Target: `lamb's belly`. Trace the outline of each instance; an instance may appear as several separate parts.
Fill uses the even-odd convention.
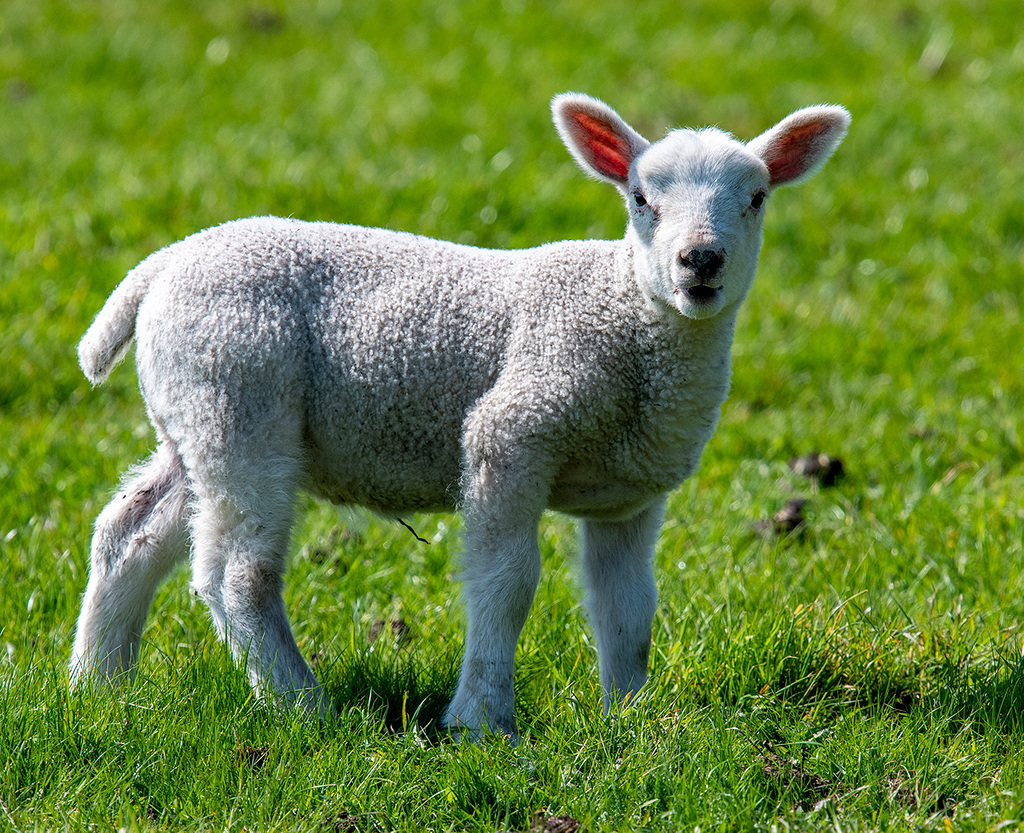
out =
[[[308,481],[304,486],[309,493],[339,505],[359,505],[384,514],[453,511],[459,503],[460,455],[457,446],[413,449],[382,443],[379,452],[367,443],[361,446],[344,443],[327,450],[321,447],[309,454]],[[360,448],[358,455],[352,448]]]
[[[371,479],[312,478],[306,485],[306,492],[341,506],[361,506],[384,515],[399,515],[418,512],[451,512],[457,508],[458,496],[458,479],[454,478],[446,483],[436,478],[412,477],[399,481],[379,478]]]

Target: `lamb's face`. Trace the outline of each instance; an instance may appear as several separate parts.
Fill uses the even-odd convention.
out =
[[[707,319],[742,302],[754,278],[761,244],[764,210],[770,187],[768,166],[744,146],[721,131],[710,129],[698,131],[678,130],[646,149],[634,162],[625,191],[637,277],[648,296],[671,307],[690,319]]]
[[[800,109],[745,145],[716,129],[674,131],[653,146],[603,102],[574,92],[556,96],[552,103],[553,120],[566,146],[585,172],[616,186],[625,198],[630,217],[626,243],[632,248],[635,278],[651,300],[668,305],[690,319],[708,319],[739,304],[748,292],[755,273],[761,243],[764,202],[773,188],[800,181],[822,165],[845,135],[851,118],[843,107],[825,105]]]

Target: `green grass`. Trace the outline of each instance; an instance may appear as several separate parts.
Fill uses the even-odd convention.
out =
[[[573,816],[587,830],[987,830],[1024,817],[1024,472],[1021,304],[1024,45],[1018,0],[884,4],[794,0],[623,4],[595,2],[223,2],[5,0],[0,22],[0,541],[0,829],[525,830],[539,817]],[[111,289],[148,252],[200,228],[259,212],[393,227],[486,246],[527,246],[557,238],[620,235],[624,219],[614,192],[578,173],[548,122],[549,97],[570,88],[603,97],[652,138],[674,125],[717,124],[749,139],[800,105],[840,101],[855,116],[849,139],[815,180],[772,198],[761,270],[737,330],[733,392],[698,475],[675,492],[657,556],[660,596],[649,689],[619,720],[602,717],[595,656],[574,577],[575,528],[554,515],[541,526],[544,573],[520,648],[517,679],[522,745],[454,746],[434,728],[456,676],[463,628],[456,590],[458,520],[430,515],[409,519],[427,545],[394,524],[309,503],[295,537],[287,594],[297,637],[338,706],[336,720],[316,731],[298,725],[255,700],[179,573],[156,596],[137,683],[111,698],[67,691],[65,665],[87,568],[90,525],[123,471],[153,444],[130,361],[94,392],[78,371],[73,347]],[[816,448],[843,458],[848,476],[820,489],[789,471],[786,459]],[[751,528],[796,494],[808,498],[804,530],[766,541]],[[369,641],[373,623],[398,619],[408,630]]]

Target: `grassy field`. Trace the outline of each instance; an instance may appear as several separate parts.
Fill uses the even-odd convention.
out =
[[[227,2],[5,0],[0,10],[0,321],[0,829],[319,830],[323,831],[578,830],[993,830],[1024,821],[1024,473],[1022,355],[1024,60],[1020,0],[884,3],[810,0],[607,3],[262,0]],[[459,521],[446,515],[409,518],[424,544],[398,525],[308,502],[296,535],[286,597],[299,642],[332,695],[338,718],[311,732],[256,701],[179,573],[157,594],[136,684],[111,698],[68,692],[65,666],[87,570],[90,526],[125,469],[153,445],[130,361],[94,392],[77,369],[74,345],[123,273],[152,250],[201,228],[240,216],[267,213],[398,228],[486,246],[527,246],[558,238],[618,237],[625,221],[614,190],[583,178],[559,143],[547,115],[550,96],[569,88],[601,96],[652,138],[673,126],[716,124],[749,139],[800,105],[843,102],[855,117],[849,139],[814,181],[772,197],[760,274],[738,325],[732,395],[698,474],[674,493],[657,557],[660,598],[649,686],[637,706],[616,720],[602,717],[595,656],[574,575],[575,526],[553,515],[541,527],[544,573],[520,647],[517,682],[521,745],[453,746],[434,726],[454,683],[463,632],[455,582]],[[815,449],[842,459],[846,475],[827,487],[792,472],[786,461]],[[754,526],[802,496],[806,523],[791,533],[756,535]]]

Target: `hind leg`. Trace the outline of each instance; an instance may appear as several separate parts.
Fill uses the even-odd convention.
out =
[[[234,462],[230,482],[237,485],[212,489],[209,484],[197,485],[198,504],[194,519],[193,587],[208,605],[219,635],[227,642],[237,663],[245,668],[252,685],[262,695],[268,695],[286,708],[296,706],[321,718],[327,715],[328,705],[325,694],[298,649],[289,624],[281,593],[293,512],[294,491],[289,462],[282,459],[273,465],[261,460],[249,473],[241,462]],[[248,487],[258,483],[258,490]]]
[[[71,685],[87,682],[94,685],[115,684],[132,674],[137,664],[142,631],[155,590],[175,564],[185,559],[188,549],[186,513],[190,492],[180,458],[170,443],[163,443],[145,463],[129,475],[121,492],[106,506],[97,519],[91,549],[90,578],[83,598],[70,665]]]

